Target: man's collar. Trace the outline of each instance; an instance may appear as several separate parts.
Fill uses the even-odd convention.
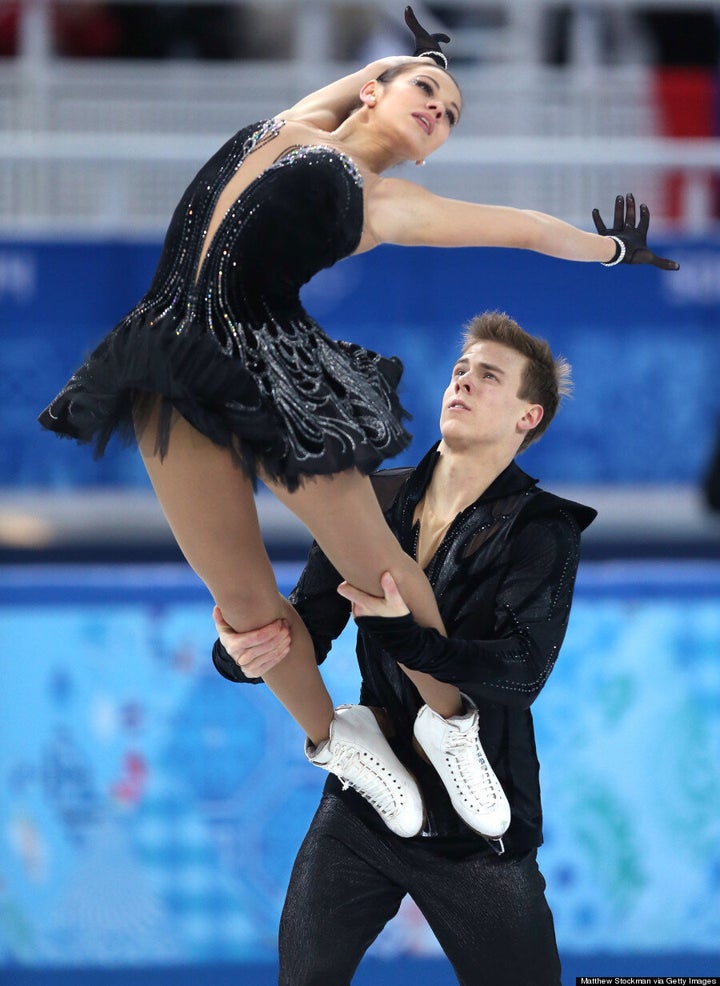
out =
[[[525,473],[513,460],[493,481],[480,497],[475,502],[489,501],[513,494],[529,491],[537,485],[538,480]],[[416,502],[422,497],[430,481],[440,456],[438,441],[426,454],[417,466],[410,479],[410,490],[412,498]]]

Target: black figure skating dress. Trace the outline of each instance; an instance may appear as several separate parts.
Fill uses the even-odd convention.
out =
[[[215,443],[228,448],[253,479],[259,462],[267,475],[294,490],[303,475],[331,474],[354,466],[367,474],[410,442],[396,390],[403,369],[398,359],[382,357],[357,345],[331,340],[303,309],[298,291],[315,273],[354,252],[360,239],[363,221],[362,178],[350,158],[331,148],[316,146],[290,148],[245,189],[222,220],[197,274],[207,229],[220,193],[250,152],[277,134],[283,122],[271,120],[242,129],[197,173],[174,213],[150,290],[137,306],[108,334],[38,419],[45,428],[94,446],[101,455],[113,432],[128,442],[142,424],[143,396],[162,395],[157,447],[161,456],[167,449],[173,408]]]

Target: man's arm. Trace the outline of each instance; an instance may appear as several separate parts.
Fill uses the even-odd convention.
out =
[[[564,514],[531,521],[515,534],[509,562],[495,597],[493,635],[479,640],[473,633],[473,611],[466,605],[459,621],[449,628],[450,636],[446,639],[432,629],[420,627],[411,616],[359,616],[356,621],[363,632],[372,635],[384,650],[403,665],[455,685],[474,700],[492,701],[521,708],[529,707],[542,689],[553,667],[567,628],[578,562],[579,532],[573,520]],[[483,589],[469,584],[468,593]]]
[[[331,648],[332,643],[342,632],[350,616],[350,604],[336,593],[341,577],[317,545],[313,544],[306,564],[297,584],[289,596],[289,600],[305,624],[313,641],[317,663],[322,664]],[[275,665],[278,654],[285,655],[290,644],[288,631],[282,620],[242,635],[236,634],[225,624],[217,607],[214,616],[220,637],[214,644],[212,655],[213,663],[220,674],[231,681],[257,684],[262,682],[261,674],[252,672],[258,667],[261,671],[265,660],[265,671]],[[238,660],[252,673],[247,675],[240,666]]]

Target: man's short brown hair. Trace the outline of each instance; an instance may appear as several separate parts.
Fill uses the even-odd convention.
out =
[[[562,398],[572,393],[571,366],[563,356],[554,357],[548,343],[543,339],[529,334],[504,312],[492,311],[476,316],[466,324],[463,339],[463,352],[476,343],[486,341],[496,342],[521,354],[527,359],[517,397],[541,405],[545,413],[536,427],[527,433],[518,451],[522,451],[541,437],[554,417]]]

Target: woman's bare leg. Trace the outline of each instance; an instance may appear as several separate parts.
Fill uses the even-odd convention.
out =
[[[309,529],[326,555],[345,580],[371,594],[381,595],[380,578],[384,571],[391,572],[403,597],[418,623],[435,628],[445,636],[445,630],[430,584],[419,566],[405,553],[387,525],[369,479],[354,469],[328,477],[313,477],[306,480],[299,490],[290,493],[281,485],[265,479],[268,486],[282,502],[290,508]],[[418,689],[424,701],[435,711],[446,718],[460,713],[464,709],[460,693],[455,686],[437,680],[427,674],[402,668]]]
[[[315,746],[328,737],[334,706],[318,669],[310,636],[292,606],[280,595],[260,533],[251,483],[231,460],[229,453],[209,441],[180,416],[173,422],[167,455],[162,460],[155,454],[156,412],[151,414],[137,441],[160,504],[184,556],[208,588],[227,622],[238,632],[254,629],[283,616],[290,624],[292,645],[289,655],[263,678]]]

